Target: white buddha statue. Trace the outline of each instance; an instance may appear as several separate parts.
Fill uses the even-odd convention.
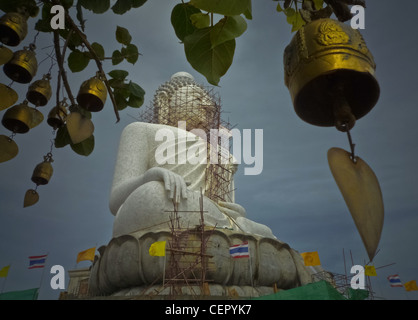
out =
[[[233,175],[237,167],[227,149],[220,152],[229,160],[222,167],[227,173],[228,193],[223,195],[223,200],[206,196],[211,187],[208,166],[211,165],[206,152],[211,145],[207,142],[208,125],[216,117],[218,106],[205,89],[195,83],[191,74],[179,72],[157,90],[154,99],[154,123],[134,122],[124,129],[121,136],[110,197],[110,211],[115,216],[112,239],[93,266],[90,282],[90,290],[97,294],[109,294],[119,289],[145,286],[155,282],[163,273],[161,261],[148,255],[148,248],[153,241],[170,239],[170,230],[167,224],[175,207],[182,227],[194,228],[202,223],[200,212],[200,198],[203,198],[204,225],[213,230],[207,252],[211,253],[215,271],[209,271],[207,277],[218,286],[232,285],[245,286],[254,285],[254,280],[258,286],[287,288],[310,282],[312,270],[304,267],[300,255],[275,237],[270,228],[246,218],[246,210],[234,201]],[[250,274],[238,262],[230,264],[229,246],[248,240],[253,257],[250,263],[254,274]]]

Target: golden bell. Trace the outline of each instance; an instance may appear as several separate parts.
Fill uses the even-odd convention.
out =
[[[65,120],[67,116],[67,111],[65,105],[65,104],[60,103],[60,104],[51,109],[51,110],[48,115],[47,122],[50,126],[56,129],[63,126],[65,124]]]
[[[44,75],[42,79],[34,82],[29,86],[28,91],[26,95],[27,100],[37,106],[43,106],[47,104],[52,95],[52,91],[51,86],[49,81],[50,79],[50,75],[49,74],[45,75]]]
[[[0,19],[0,41],[6,45],[11,46],[17,46],[26,36],[28,32],[27,20],[25,16],[21,14],[14,12],[10,12],[3,15]]]
[[[332,19],[319,19],[311,22],[298,31],[285,50],[284,55],[285,83],[289,90],[295,110],[299,117],[310,124],[320,126],[338,126],[345,122],[354,121],[366,115],[376,104],[381,90],[375,77],[375,65],[373,57],[368,49],[362,36],[358,30],[352,28],[348,25]]]
[[[15,133],[25,133],[29,131],[32,125],[33,117],[33,112],[32,114],[31,109],[27,104],[27,100],[22,103],[14,106],[6,110],[5,114],[3,115],[2,122],[3,126]]]
[[[31,82],[37,71],[38,65],[33,45],[30,49],[25,48],[14,53],[13,58],[9,62],[4,65],[3,69],[5,73],[8,77],[14,81],[21,83],[27,83]]]
[[[105,84],[97,76],[83,82],[81,86],[77,97],[77,101],[80,106],[85,109],[92,112],[97,112],[101,110],[104,106],[107,96],[107,90]]]
[[[53,168],[51,164],[48,160],[46,160],[41,163],[38,164],[35,168],[32,175],[31,180],[37,185],[44,185],[48,184],[49,181],[52,176],[53,172]]]

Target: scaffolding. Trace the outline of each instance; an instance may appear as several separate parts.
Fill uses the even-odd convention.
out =
[[[192,78],[185,76],[180,76],[174,78],[162,85],[157,89],[152,102],[140,112],[138,120],[142,122],[161,124],[178,127],[181,122],[185,122],[185,129],[192,132],[197,129],[203,130],[207,144],[207,151],[204,195],[215,202],[222,201],[233,202],[233,193],[232,178],[236,169],[236,165],[230,152],[229,141],[231,137],[230,131],[231,127],[230,123],[221,119],[222,108],[221,107],[221,100],[218,93],[216,93],[212,87],[205,87],[196,83]]]
[[[200,213],[200,225],[190,228],[186,227],[181,224],[177,204],[173,202],[174,210],[169,212],[170,218],[169,224],[171,237],[168,242],[169,260],[169,265],[164,269],[163,288],[169,287],[170,291],[168,296],[173,299],[180,296],[185,295],[196,297],[201,297],[206,295],[210,295],[210,292],[206,275],[212,263],[208,260],[213,257],[206,253],[207,245],[214,228],[205,227],[204,221],[203,196],[201,193],[200,202],[200,211],[187,211],[192,214]]]
[[[312,282],[326,281],[332,285],[340,294],[349,298],[352,291],[351,283],[349,277],[346,275],[331,272],[327,271],[322,271],[312,275]],[[373,292],[370,280],[367,276],[367,281],[363,290],[368,292],[368,299],[373,301],[374,297]]]

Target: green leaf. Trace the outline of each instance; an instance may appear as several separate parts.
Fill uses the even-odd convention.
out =
[[[276,11],[281,12],[283,12],[284,11],[280,4],[280,2],[278,2],[276,9]]]
[[[72,7],[73,5],[74,0],[61,0],[61,3],[65,9],[68,9]]]
[[[68,65],[71,71],[74,72],[79,72],[85,69],[88,65],[90,61],[90,60],[89,56],[82,52],[78,50],[75,50],[70,53],[68,57]]]
[[[249,8],[251,8],[251,0],[190,0],[190,4],[202,10],[214,13],[216,13],[228,16],[239,15],[245,12],[248,12]]]
[[[57,130],[55,139],[54,140],[54,146],[57,148],[62,148],[71,143],[71,139],[70,137],[66,126],[62,126]]]
[[[144,3],[146,3],[147,0],[131,0],[131,3],[133,8],[137,8],[141,7]]]
[[[142,106],[144,102],[144,97],[137,97],[132,95],[129,97],[128,106],[135,108],[138,108]]]
[[[114,93],[114,97],[116,102],[117,108],[118,110],[122,110],[126,108],[128,106],[128,102],[124,96],[124,95],[119,92],[120,91],[115,91]]]
[[[52,5],[51,3],[45,3],[42,8],[42,19],[39,19],[35,25],[35,30],[42,32],[52,32],[53,30],[50,24],[52,16],[50,12]]]
[[[226,41],[237,38],[245,32],[247,28],[247,24],[244,18],[238,15],[239,16],[229,16],[225,17],[213,26],[210,36],[212,47],[214,47]]]
[[[252,5],[250,1],[249,7],[243,12],[245,13],[243,13],[245,17],[249,20],[252,20]]]
[[[90,155],[93,150],[94,150],[95,142],[94,135],[91,135],[90,137],[79,143],[75,144],[70,144],[72,150],[78,154],[81,155],[86,156]]]
[[[185,53],[188,61],[195,70],[204,75],[210,84],[216,85],[219,83],[220,77],[226,73],[232,63],[235,49],[235,39],[226,41],[216,47],[212,47],[211,38],[210,33],[211,35],[212,28],[206,28],[202,29],[198,29],[191,35],[185,37],[184,42]]]
[[[100,14],[106,12],[110,7],[110,0],[79,0],[81,5],[86,9],[92,11],[93,13]]]
[[[324,0],[313,0],[315,7],[316,10],[321,10],[319,9],[323,8]]]
[[[84,20],[82,7],[80,1],[77,1],[76,8],[76,17],[80,24],[81,28],[84,33],[85,30],[85,20]]]
[[[52,27],[51,29],[50,20],[39,19],[36,23],[34,29],[41,32],[51,32],[53,31]]]
[[[296,10],[293,8],[286,8],[284,11],[284,12],[287,17],[291,17],[295,15],[296,14]]]
[[[121,15],[133,8],[137,8],[143,5],[146,1],[147,0],[117,0],[115,4],[111,7],[112,11],[116,14],[120,14]]]
[[[176,35],[182,42],[185,36],[193,33],[197,28],[191,23],[190,16],[196,13],[201,13],[201,11],[188,3],[180,3],[175,6],[172,11],[171,16],[171,23],[174,29]]]
[[[120,14],[121,15],[125,13],[131,9],[132,8],[132,4],[131,1],[125,0],[117,0],[115,4],[111,7],[112,11],[116,14]]]
[[[125,28],[118,26],[117,25],[116,34],[116,40],[120,43],[126,45],[130,44],[132,38],[128,30]]]
[[[109,78],[108,82],[111,87],[115,89],[125,88],[129,85],[124,82],[124,79],[112,79],[114,78],[110,79]]]
[[[137,84],[131,81],[130,81],[129,85],[129,89],[131,93],[131,95],[133,95],[140,98],[145,96],[145,91]]]
[[[6,13],[13,12],[17,12],[19,8],[23,7],[27,7],[26,8],[28,12],[31,17],[35,17],[37,16],[39,12],[39,8],[35,0],[12,0],[14,1],[6,0],[1,0],[0,3],[0,10]]]
[[[68,38],[68,40],[67,45],[68,43],[68,48],[70,48],[72,50],[76,50],[76,47],[80,46],[84,43],[83,42],[81,38],[77,33],[73,32],[71,34],[69,38],[68,37],[69,33],[69,29],[60,29],[59,32],[60,35],[66,42]]]
[[[294,32],[298,30],[303,26],[306,24],[306,23],[301,16],[300,12],[298,12],[295,14],[287,17],[287,22],[292,25],[292,29],[291,32]]]
[[[210,25],[210,18],[208,14],[205,14],[200,12],[198,13],[192,14],[190,17],[190,19],[193,25],[197,28],[202,28],[209,27]]]
[[[105,52],[103,46],[96,42],[93,42],[91,45],[91,46],[96,54],[98,56],[99,60],[103,60],[105,56]]]
[[[135,64],[138,59],[139,55],[138,49],[136,45],[132,44],[128,44],[126,48],[125,49],[125,54],[126,54],[125,58],[129,63],[134,64]]]
[[[129,85],[127,83],[123,83],[125,84],[121,86],[114,89],[113,92],[118,94],[122,96],[124,99],[128,99],[130,97],[131,93],[129,89]]]
[[[122,62],[124,58],[124,57],[120,51],[119,50],[115,50],[112,55],[112,65],[116,65]]]
[[[126,78],[129,74],[129,72],[125,70],[113,70],[108,73],[110,77],[115,78],[113,79],[118,79],[122,80]]]

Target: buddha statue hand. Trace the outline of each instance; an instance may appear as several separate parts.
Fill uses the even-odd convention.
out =
[[[183,177],[167,169],[159,167],[153,167],[145,172],[144,177],[146,182],[153,181],[160,181],[164,183],[165,190],[169,193],[168,195],[169,199],[173,199],[176,203],[180,203],[180,198],[187,199],[187,187]]]

